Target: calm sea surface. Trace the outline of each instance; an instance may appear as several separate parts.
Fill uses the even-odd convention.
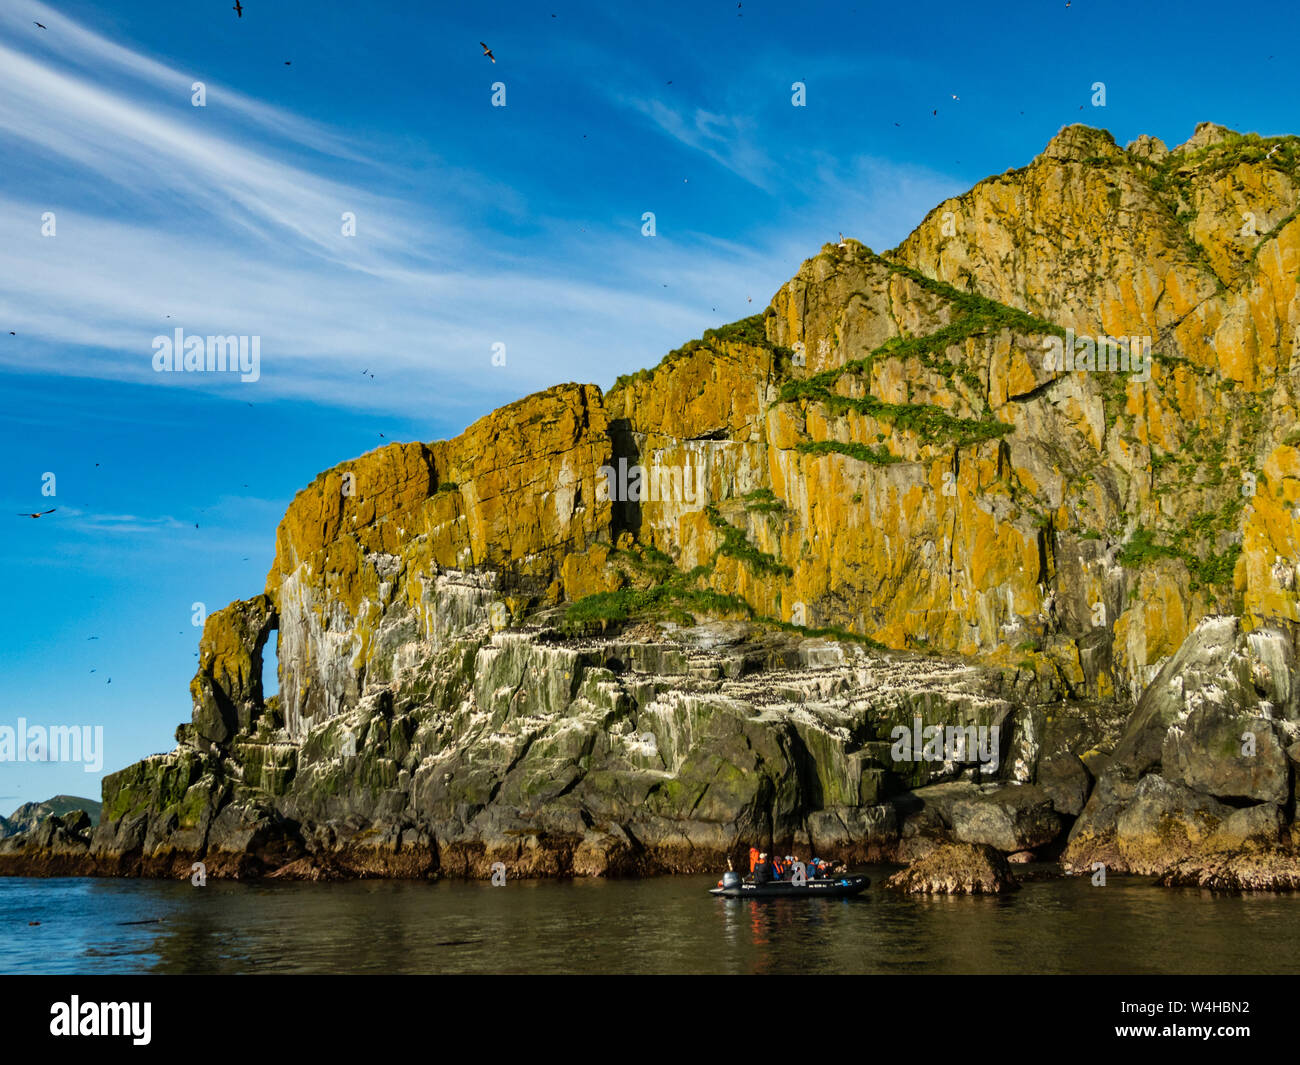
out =
[[[634,881],[516,881],[499,888],[483,883],[356,882],[320,884],[247,884],[78,879],[0,879],[0,973],[794,973],[1300,973],[1300,895],[1216,896],[1201,891],[1155,888],[1145,879],[1112,876],[1104,889],[1084,878],[1031,882],[1009,897],[916,899],[880,889],[886,869],[877,868],[869,891],[858,899],[754,902],[718,900],[706,894],[715,877],[681,877]]]

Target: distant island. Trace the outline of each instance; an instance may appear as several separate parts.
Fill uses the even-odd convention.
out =
[[[99,801],[77,796],[57,795],[42,802],[31,802],[21,805],[7,818],[0,816],[0,839],[31,832],[45,819],[52,816],[62,817],[79,810],[85,811],[91,824],[98,825],[102,805]]]

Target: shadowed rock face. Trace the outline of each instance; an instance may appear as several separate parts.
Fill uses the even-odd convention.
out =
[[[482,874],[498,859],[515,874],[705,868],[754,836],[850,856],[916,856],[949,839],[1052,854],[1070,833],[1069,860],[1154,870],[1215,840],[1287,839],[1293,800],[1300,452],[1293,362],[1300,322],[1300,149],[1294,137],[1261,143],[1208,124],[1175,150],[1147,137],[1122,150],[1106,132],[1068,126],[1027,167],[995,176],[936,208],[896,251],[881,257],[854,240],[824,247],[754,317],[711,332],[611,388],[566,383],[493,412],[450,441],[389,445],[324,472],[295,497],[276,533],[276,557],[262,592],[208,618],[180,745],[106,779],[104,817],[86,857],[97,869],[169,872],[202,853],[216,876],[285,867],[285,875]],[[887,754],[891,726],[997,724],[1006,744],[992,781],[969,766],[899,763]],[[1043,359],[1077,334],[1104,354],[1106,337],[1150,338],[1152,361],[1142,372],[1064,368]],[[604,470],[643,467],[648,493],[610,493]],[[275,633],[281,694],[263,698],[262,651]]]

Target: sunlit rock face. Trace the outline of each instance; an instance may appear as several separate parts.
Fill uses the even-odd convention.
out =
[[[262,591],[209,617],[179,749],[110,777],[94,846],[104,861],[158,863],[207,848],[228,866],[423,874],[439,870],[483,875],[494,859],[535,874],[704,868],[754,836],[854,855],[920,855],[947,838],[1024,852],[1062,847],[1142,869],[1181,859],[1211,838],[1286,841],[1293,804],[1300,427],[1295,388],[1300,238],[1297,139],[1244,137],[1208,123],[1175,149],[1147,136],[1122,149],[1103,131],[1067,126],[1036,159],[938,205],[898,248],[881,256],[852,239],[822,247],[755,317],[713,331],[609,389],[565,384],[494,411],[451,441],[388,445],[322,473],[293,500],[276,534],[276,557]],[[1005,747],[993,777],[968,764],[901,764],[887,753],[890,730],[918,717],[927,725],[999,726]],[[281,694],[265,700],[259,673],[266,641],[277,639]],[[1252,762],[1223,753],[1234,731],[1255,730]]]

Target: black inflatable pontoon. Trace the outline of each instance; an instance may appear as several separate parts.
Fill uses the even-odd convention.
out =
[[[866,890],[870,884],[870,878],[862,875],[848,875],[839,877],[820,879],[809,879],[802,885],[796,885],[788,881],[773,881],[759,886],[748,880],[738,880],[710,889],[710,893],[716,896],[727,898],[758,899],[779,898],[829,898],[854,896]]]

